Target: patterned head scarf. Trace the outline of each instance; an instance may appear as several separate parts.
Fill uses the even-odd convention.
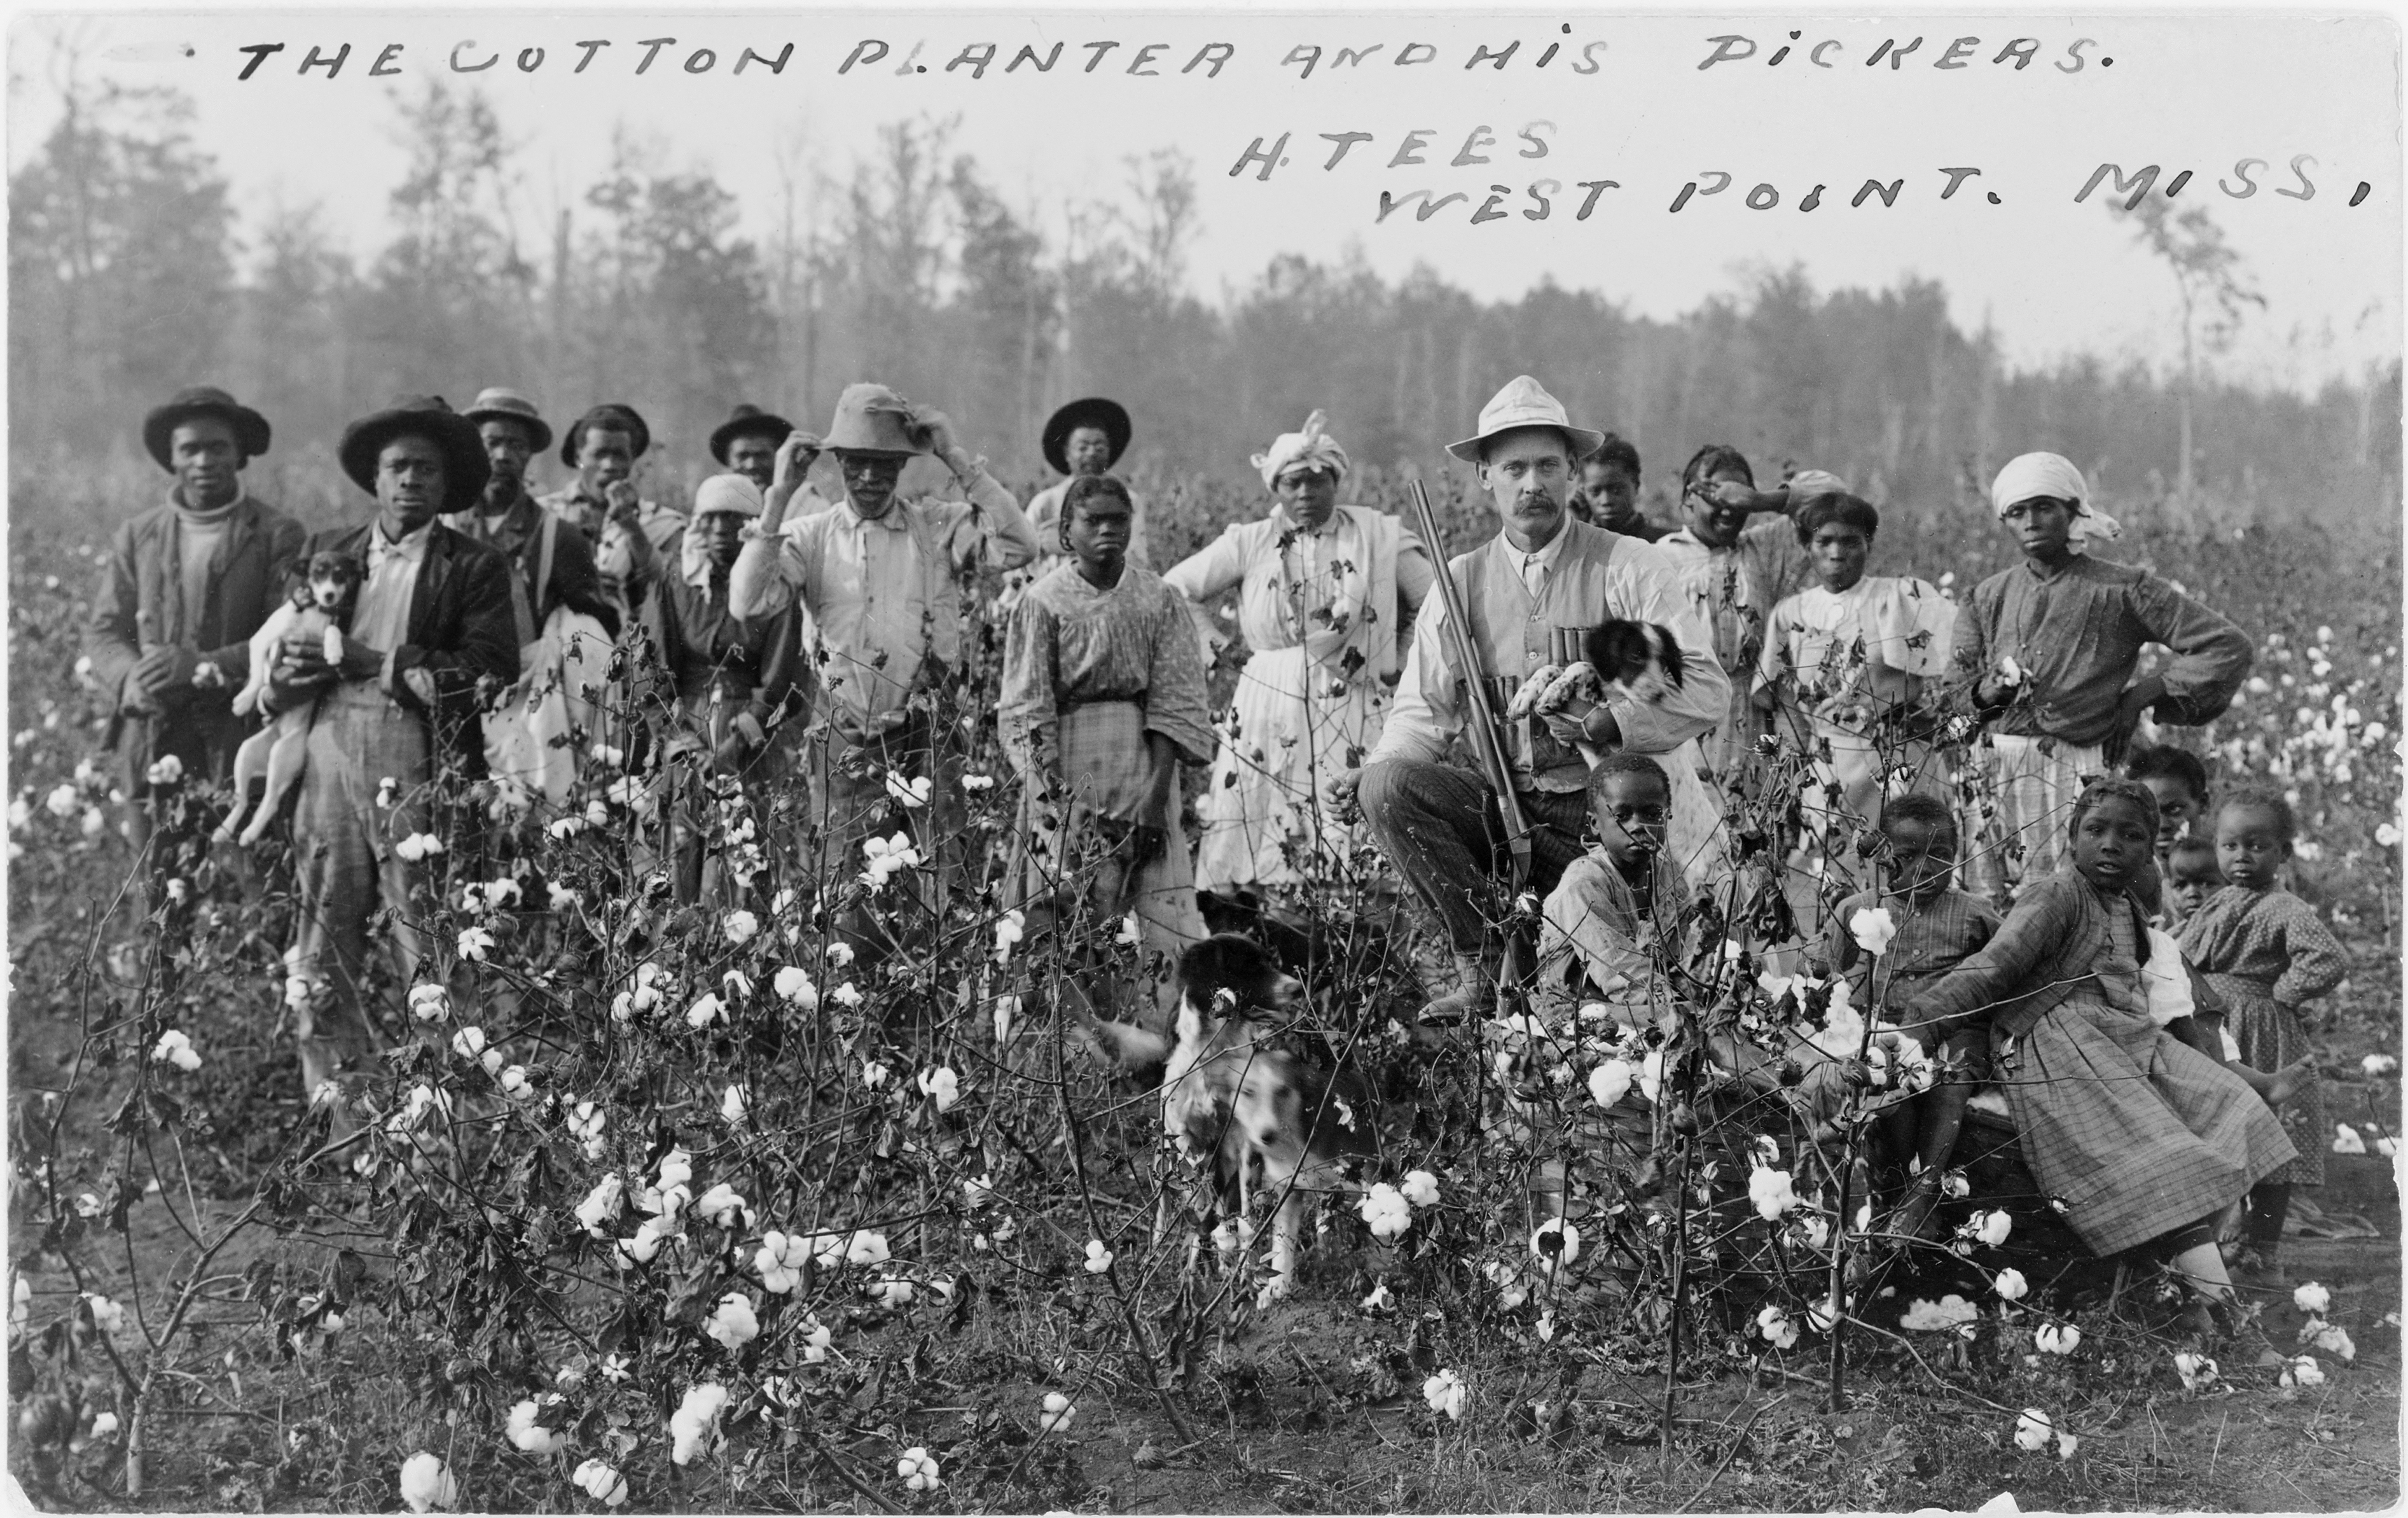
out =
[[[2081,471],[2064,456],[2051,453],[2028,453],[2012,460],[2000,471],[1990,490],[1994,512],[2002,519],[2012,505],[2042,496],[2071,502],[2073,510],[2069,546],[2075,553],[2086,552],[2086,539],[2114,540],[2121,536],[2121,525],[2091,503],[2088,486]]]
[[[1267,452],[1253,455],[1251,462],[1258,470],[1267,487],[1274,487],[1280,473],[1300,461],[1333,468],[1341,478],[1350,471],[1351,463],[1345,450],[1326,432],[1326,412],[1317,409],[1309,415],[1301,431],[1282,434]]]

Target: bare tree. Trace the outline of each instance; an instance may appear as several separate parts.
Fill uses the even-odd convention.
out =
[[[2180,452],[2176,486],[2178,501],[2186,511],[2194,501],[2195,473],[2194,413],[2202,351],[2214,356],[2229,351],[2246,305],[2264,309],[2268,302],[2247,279],[2239,252],[2228,244],[2222,230],[2200,205],[2176,212],[2167,200],[2143,196],[2128,210],[2110,200],[2110,213],[2133,224],[2135,240],[2168,266],[2177,282],[2182,314],[2183,379],[2179,396]]]

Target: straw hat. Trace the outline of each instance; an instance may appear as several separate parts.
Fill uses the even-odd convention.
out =
[[[552,429],[540,416],[533,402],[518,393],[505,387],[494,386],[480,392],[463,416],[474,426],[494,419],[516,421],[528,428],[531,452],[540,454],[549,448],[553,437]]]
[[[1541,426],[1555,429],[1566,435],[1573,462],[1578,462],[1602,446],[1603,432],[1570,426],[1563,405],[1533,378],[1526,375],[1514,378],[1484,407],[1478,421],[1479,431],[1469,438],[1448,445],[1447,451],[1455,457],[1474,464],[1481,462],[1485,444],[1498,435],[1517,428]]]

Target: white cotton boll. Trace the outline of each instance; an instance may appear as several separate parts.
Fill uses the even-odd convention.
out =
[[[2336,1124],[2335,1136],[2330,1149],[2333,1153],[2346,1155],[2361,1155],[2368,1151],[2362,1136],[2355,1127],[2346,1123]]]
[[[959,1101],[959,1078],[951,1067],[939,1067],[933,1070],[920,1072],[917,1077],[917,1085],[923,1095],[932,1102],[939,1115],[949,1110]]]
[[[1023,1007],[1022,998],[1016,994],[1006,994],[995,998],[991,1013],[995,1041],[999,1045],[1008,1043]]]
[[[161,1037],[150,1052],[150,1058],[155,1062],[168,1063],[188,1073],[198,1068],[203,1062],[185,1034],[178,1030],[168,1030]]]
[[[1954,1331],[1970,1337],[1980,1309],[1956,1294],[1947,1294],[1936,1302],[1921,1299],[1914,1299],[1900,1318],[1900,1327],[1913,1332],[1932,1332]]]
[[[1789,1172],[1758,1165],[1751,1173],[1749,1183],[1749,1198],[1761,1217],[1770,1222],[1776,1222],[1801,1204],[1794,1190],[1793,1178]]]
[[[1457,1373],[1452,1368],[1443,1368],[1425,1381],[1423,1390],[1425,1401],[1433,1411],[1455,1421],[1461,1421],[1468,1402],[1468,1387]]]
[[[580,1464],[572,1476],[572,1483],[607,1507],[622,1506],[628,1498],[628,1485],[623,1475],[614,1467],[597,1459],[590,1459]]]
[[[889,1310],[898,1310],[914,1300],[916,1294],[914,1283],[902,1278],[885,1277],[871,1284],[868,1289],[870,1294],[878,1299],[882,1307]]]
[[[927,805],[932,790],[931,777],[906,778],[900,772],[889,771],[885,780],[885,790],[890,797],[908,809],[920,809]]]
[[[773,1294],[787,1294],[800,1284],[803,1265],[811,1255],[811,1240],[808,1236],[791,1235],[772,1230],[764,1235],[763,1246],[753,1256],[754,1268],[762,1278],[764,1289]]]
[[[850,979],[838,986],[829,995],[840,1005],[850,1009],[860,1007],[864,1000],[863,995]]]
[[[2326,1378],[2319,1363],[2312,1355],[2301,1355],[2290,1361],[2278,1376],[2278,1383],[2285,1387],[2312,1387],[2324,1384]]]
[[[1760,1310],[1756,1319],[1757,1333],[1775,1349],[1784,1351],[1793,1348],[1799,1337],[1799,1326],[1779,1305],[1770,1305]]]
[[[60,784],[46,796],[45,806],[56,817],[63,819],[76,816],[81,804],[81,798],[76,787],[70,784]]]
[[[146,773],[146,779],[152,787],[167,787],[179,783],[184,773],[182,762],[178,756],[171,754],[163,757],[150,765]]]
[[[2186,1391],[2196,1391],[2202,1386],[2212,1384],[2221,1373],[2214,1359],[2182,1351],[2173,1357],[2177,1372]]]
[[[1415,1170],[1408,1173],[1399,1188],[1400,1193],[1415,1209],[1437,1206],[1440,1195],[1439,1182],[1433,1174],[1426,1170]]]
[[[418,1020],[430,1021],[439,1020],[449,1014],[448,993],[442,986],[429,983],[413,985],[408,994],[408,1003],[411,1013]]]
[[[1665,1054],[1661,1049],[1648,1051],[1641,1061],[1639,1071],[1639,1084],[1642,1097],[1651,1104],[1656,1103],[1660,1097],[1664,1073]]]
[[[704,1324],[704,1332],[732,1352],[759,1336],[759,1326],[752,1300],[741,1292],[731,1292],[722,1298]]]
[[[113,1411],[103,1410],[95,1414],[88,1437],[95,1441],[108,1438],[116,1434],[120,1426],[120,1420]]]
[[[480,1027],[470,1025],[458,1030],[452,1040],[452,1050],[461,1058],[474,1060],[484,1052],[486,1046],[485,1036]]]
[[[833,1336],[831,1330],[824,1326],[813,1316],[808,1316],[804,1319],[800,1340],[804,1348],[804,1359],[807,1364],[825,1364],[831,1350]]]
[[[1965,1226],[1970,1235],[1983,1244],[1994,1248],[2002,1246],[2012,1233],[2013,1220],[2003,1209],[1991,1209],[1974,1213]]]
[[[752,1215],[747,1200],[729,1184],[722,1182],[712,1186],[692,1204],[694,1212],[722,1227],[749,1226]]]
[[[1366,1295],[1360,1303],[1361,1309],[1367,1312],[1383,1312],[1394,1310],[1396,1302],[1393,1294],[1384,1281],[1377,1282],[1371,1293]]]
[[[122,1305],[106,1296],[92,1293],[84,1293],[83,1299],[95,1328],[104,1333],[114,1333],[123,1328],[125,1319],[124,1310]]]
[[[1573,1265],[1581,1254],[1582,1241],[1578,1227],[1566,1221],[1559,1218],[1547,1220],[1531,1235],[1530,1249],[1544,1269],[1551,1272]]]
[[[2332,1305],[2329,1290],[2318,1282],[2309,1281],[2296,1285],[2293,1294],[2294,1305],[2300,1312],[2320,1316],[2328,1312]]]
[[[725,1388],[714,1382],[705,1382],[689,1389],[667,1426],[673,1440],[672,1463],[681,1466],[691,1464],[695,1455],[706,1452],[715,1440],[718,1422],[729,1400]]]
[[[550,909],[554,913],[567,913],[581,904],[582,898],[580,892],[554,880],[547,884]]]
[[[624,1270],[647,1265],[656,1257],[666,1235],[662,1226],[662,1220],[656,1218],[645,1222],[631,1237],[614,1241],[612,1248],[612,1262],[616,1267]]]
[[[1588,1089],[1593,1100],[1601,1107],[1612,1107],[1619,1104],[1628,1092],[1638,1072],[1627,1060],[1615,1058],[1603,1061],[1592,1070],[1588,1079]]]
[[[844,1256],[846,1263],[860,1266],[873,1266],[884,1264],[891,1259],[891,1251],[885,1236],[877,1232],[863,1230],[851,1235],[846,1244]]]
[[[2071,1323],[2057,1324],[2052,1323],[2043,1325],[2035,1331],[2035,1347],[2043,1352],[2065,1356],[2072,1354],[2079,1347],[2083,1338],[2082,1331]]]
[[[2028,1294],[2028,1282],[2018,1269],[2009,1268],[2000,1272],[1994,1279],[1994,1289],[2002,1299],[2012,1302],[2023,1300]]]
[[[2355,1363],[2355,1344],[2346,1331],[2340,1326],[2315,1321],[2301,1329],[2302,1337],[2318,1349],[2333,1355],[2345,1364]]]
[[[876,1061],[866,1061],[862,1068],[862,1078],[866,1087],[876,1089],[884,1085],[891,1076],[890,1066]]]
[[[405,1461],[400,1471],[400,1494],[405,1504],[413,1512],[424,1512],[434,1509],[451,1511],[456,1506],[458,1495],[456,1482],[442,1460],[431,1453],[420,1451]]]
[[[1393,1242],[1411,1229],[1412,1218],[1412,1206],[1398,1188],[1386,1183],[1378,1183],[1358,1202],[1358,1211],[1375,1237],[1383,1242]]]
[[[496,1078],[505,1094],[515,1100],[523,1099],[533,1094],[534,1087],[524,1065],[512,1064],[501,1069]]]
[[[908,1491],[924,1492],[936,1490],[942,1485],[939,1464],[924,1447],[915,1446],[906,1450],[896,1464],[896,1475],[905,1481]]]
[[[752,912],[739,909],[727,913],[723,919],[723,932],[728,942],[735,945],[740,945],[752,939],[758,932],[758,919]]]
[[[95,838],[106,830],[106,820],[102,813],[96,808],[87,808],[82,815],[79,826],[82,835],[87,838]]]
[[[716,993],[705,992],[691,1005],[684,1015],[690,1027],[699,1030],[714,1022],[726,1022],[724,1005]]]
[[[515,1404],[508,1416],[507,1436],[511,1443],[522,1452],[540,1456],[550,1455],[566,1447],[568,1438],[543,1425],[538,1420],[542,1410],[535,1400],[527,1399]]]
[[[1110,1271],[1116,1256],[1098,1239],[1090,1239],[1085,1246],[1083,1266],[1089,1274],[1100,1275]]]
[[[1121,946],[1138,946],[1143,941],[1139,917],[1133,912],[1125,916],[1114,943]]]
[[[995,925],[995,958],[997,963],[1008,962],[1014,947],[1024,941],[1025,930],[1025,918],[1022,911],[1015,909],[1007,912]]]
[[[2027,1409],[2021,1413],[2014,1434],[2014,1440],[2018,1447],[2028,1453],[2036,1453],[2046,1448],[2055,1431],[2050,1415],[2039,1409]]]
[[[1039,1431],[1044,1434],[1067,1433],[1077,1414],[1077,1409],[1068,1396],[1059,1392],[1050,1392],[1044,1397],[1040,1408]]]
[[[2361,1063],[2362,1069],[2369,1077],[2378,1077],[2395,1072],[2399,1069],[2399,1060],[2390,1054],[2375,1053],[2365,1056]]]
[[[1848,926],[1852,938],[1867,954],[1877,958],[1885,953],[1895,938],[1898,930],[1890,913],[1885,906],[1856,910],[1850,918]]]
[[[457,949],[461,958],[480,963],[485,962],[488,951],[495,945],[495,938],[491,932],[481,927],[470,927],[460,932],[457,942]]]
[[[818,991],[806,972],[796,966],[788,965],[779,969],[773,977],[772,990],[777,997],[799,1009],[807,1011],[816,1008],[818,1002]]]
[[[738,1125],[744,1120],[749,1107],[749,1100],[746,1088],[740,1084],[730,1084],[725,1089],[720,1110],[724,1120],[731,1125]]]

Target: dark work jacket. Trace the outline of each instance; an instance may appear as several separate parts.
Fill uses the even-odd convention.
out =
[[[614,639],[620,629],[619,608],[605,591],[589,538],[578,525],[563,517],[558,519],[550,578],[541,587],[538,586],[543,523],[549,513],[524,490],[490,536],[478,511],[446,514],[442,523],[506,555],[512,562],[528,597],[535,632],[539,633],[552,612],[561,607],[595,618]]]
[[[183,604],[179,542],[179,514],[172,499],[137,515],[115,533],[90,617],[85,643],[93,676],[112,707],[112,731],[121,730],[114,714],[126,678],[147,646],[179,644],[217,666],[225,683],[208,689],[186,686],[163,693],[158,721],[124,723],[126,758],[137,770],[148,766],[157,752],[178,752],[189,765],[204,751],[214,769],[230,773],[232,748],[253,724],[234,715],[230,703],[249,677],[249,640],[280,602],[306,534],[298,522],[246,495],[236,502],[210,565],[204,605]]]
[[[406,642],[389,652],[377,684],[393,701],[427,721],[433,754],[451,757],[474,777],[485,773],[480,710],[490,690],[516,681],[521,664],[511,591],[512,565],[502,554],[437,521],[433,523],[410,601]],[[319,533],[309,541],[300,564],[321,552],[336,552],[366,564],[370,535],[377,529],[373,524]],[[308,695],[278,693],[275,704],[280,709]]]

